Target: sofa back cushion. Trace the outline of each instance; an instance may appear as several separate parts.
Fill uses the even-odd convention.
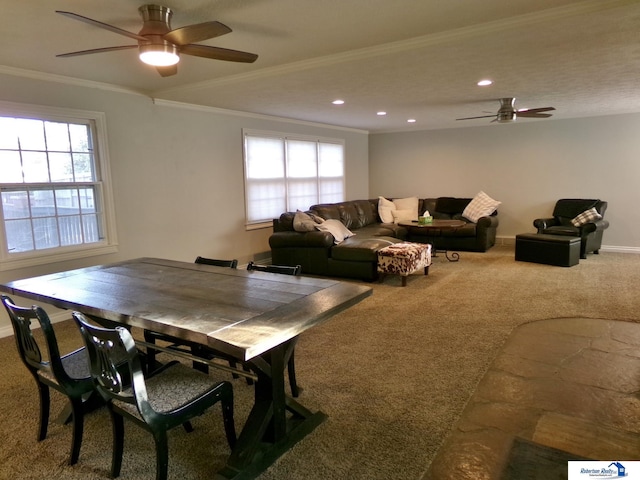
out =
[[[378,222],[377,204],[377,200],[357,200],[353,202],[358,210],[358,215],[360,222],[360,228],[364,226],[370,225]]]
[[[274,219],[273,224],[274,232],[281,231],[294,231],[293,223],[295,216],[295,212],[285,212],[280,215],[279,219]]]
[[[442,197],[438,197],[436,204],[436,211],[442,213],[449,214],[447,215],[461,214],[472,199],[470,198]]]
[[[337,203],[333,204],[323,204],[315,205],[311,206],[309,210],[319,216],[326,220],[331,219],[340,219],[340,212]]]
[[[311,206],[309,210],[318,215],[326,220],[331,219],[340,220],[348,229],[353,230],[377,222],[377,209],[375,201],[369,200],[356,200],[330,204],[320,204]]]
[[[419,216],[423,215],[424,212],[427,211],[433,216],[433,215],[436,210],[437,198],[426,198],[424,199],[420,199],[418,209]]]

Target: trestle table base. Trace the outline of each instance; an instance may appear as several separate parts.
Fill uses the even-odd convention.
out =
[[[247,480],[256,478],[285,453],[327,419],[327,415],[321,412],[312,412],[295,400],[285,394],[284,372],[290,356],[293,352],[297,337],[276,347],[248,362],[258,378],[255,384],[255,402],[225,467],[216,474],[215,480]]]

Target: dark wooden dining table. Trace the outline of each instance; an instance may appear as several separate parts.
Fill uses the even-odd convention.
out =
[[[77,310],[96,320],[155,331],[212,347],[248,363],[256,376],[254,404],[225,467],[215,475],[220,479],[247,479],[256,477],[291,447],[311,432],[328,417],[320,411],[313,412],[286,394],[284,376],[286,365],[300,334],[363,300],[373,292],[370,286],[334,280],[251,271],[153,258],[140,258],[111,264],[95,266],[13,281],[0,285],[1,291],[64,309]]]

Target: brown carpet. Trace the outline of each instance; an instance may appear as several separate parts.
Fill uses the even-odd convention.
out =
[[[497,247],[486,253],[462,253],[459,263],[450,263],[442,257],[435,259],[428,276],[413,274],[403,289],[399,277],[386,277],[384,284],[373,284],[374,294],[358,305],[302,335],[295,354],[299,381],[305,389],[299,401],[312,410],[322,409],[330,418],[260,476],[260,480],[303,479],[337,479],[360,480],[420,479],[488,367],[515,326],[534,320],[564,317],[604,318],[640,322],[640,305],[635,290],[640,281],[640,255],[609,253],[590,255],[576,267],[564,268],[513,261],[513,248]],[[0,410],[4,418],[0,425],[0,479],[96,479],[108,477],[111,450],[109,417],[103,409],[88,415],[79,463],[72,467],[66,465],[70,441],[70,428],[52,422],[47,440],[36,443],[37,402],[35,386],[18,360],[12,338],[0,339]],[[191,435],[177,428],[170,437],[170,478],[206,479],[222,466],[229,449],[225,446],[219,407],[193,422],[196,429]],[[127,424],[121,480],[154,478],[153,442],[147,433]],[[251,404],[253,390],[241,380],[235,380],[236,422],[240,428]],[[81,344],[72,322],[56,324],[58,334],[67,346]],[[53,417],[65,403],[54,394]]]

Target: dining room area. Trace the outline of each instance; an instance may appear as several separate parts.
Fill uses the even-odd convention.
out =
[[[368,297],[373,292],[370,286],[299,276],[299,268],[288,275],[269,269],[226,267],[199,258],[193,263],[153,258],[142,258],[11,281],[0,285],[3,303],[15,329],[14,342],[26,368],[15,368],[16,381],[28,381],[15,395],[23,399],[12,411],[32,418],[38,441],[26,431],[19,435],[19,451],[37,452],[27,472],[12,471],[12,478],[52,478],[43,471],[51,466],[47,461],[38,466],[38,457],[53,453],[45,446],[71,436],[71,450],[54,462],[61,468],[80,474],[88,468],[100,477],[150,478],[155,469],[157,478],[197,478],[198,463],[205,463],[205,478],[254,479],[328,419],[323,411],[303,406],[302,388],[295,383],[293,356],[298,336]],[[64,321],[53,328],[44,307],[68,310],[74,321]],[[123,420],[131,420],[153,435],[145,437]],[[223,423],[216,414],[203,415],[209,407],[222,409]],[[16,361],[16,347],[2,349]],[[13,296],[33,302],[16,306]],[[172,460],[182,455],[183,472]],[[38,385],[28,384],[29,371]],[[39,419],[37,405],[38,391],[40,395]],[[42,327],[31,331],[32,323]]]

